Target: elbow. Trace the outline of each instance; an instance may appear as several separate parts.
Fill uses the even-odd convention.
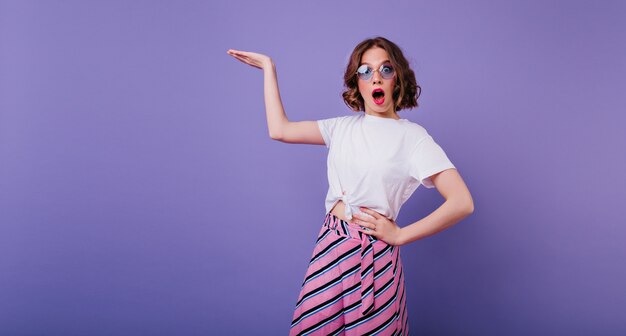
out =
[[[470,196],[470,198],[466,203],[465,201],[465,206],[463,207],[465,216],[467,216],[471,215],[474,211],[474,206],[473,201]]]
[[[271,131],[270,130],[269,135],[271,139],[281,141],[282,139],[282,134],[281,134],[277,132],[273,132]]]
[[[285,131],[284,127],[277,126],[279,127],[269,127],[269,130],[268,128],[270,138],[274,140],[283,141],[285,135]]]
[[[287,128],[289,124],[289,122],[285,117],[285,121],[281,123],[275,123],[271,125],[268,124],[268,129],[270,138],[278,141],[285,142],[285,133],[287,132]]]
[[[474,212],[474,206],[473,201],[471,197],[467,197],[469,198],[464,198],[462,199],[458,198],[451,202],[456,205],[455,206],[456,210],[462,217],[466,217],[470,215]]]

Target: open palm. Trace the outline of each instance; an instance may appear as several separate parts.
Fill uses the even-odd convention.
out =
[[[250,65],[257,68],[262,69],[268,66],[271,66],[272,62],[271,58],[266,55],[258,53],[252,52],[241,51],[232,49],[228,49],[227,53],[242,62]]]

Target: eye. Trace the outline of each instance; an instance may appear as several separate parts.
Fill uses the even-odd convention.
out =
[[[393,66],[389,64],[386,64],[382,66],[381,67],[380,69],[381,73],[393,73]]]
[[[361,74],[368,74],[372,72],[372,69],[368,66],[366,65],[362,65],[358,68],[357,72]]]

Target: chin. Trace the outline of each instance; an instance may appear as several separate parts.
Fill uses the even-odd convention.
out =
[[[388,111],[391,106],[392,105],[390,105],[386,103],[380,106],[374,103],[375,104],[370,104],[370,107],[372,111],[379,113],[383,113],[387,111]]]

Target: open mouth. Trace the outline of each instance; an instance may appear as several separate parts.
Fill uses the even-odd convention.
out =
[[[379,105],[383,104],[385,99],[383,90],[379,88],[378,88],[374,90],[373,89],[372,96],[373,98],[375,103],[378,105]]]

